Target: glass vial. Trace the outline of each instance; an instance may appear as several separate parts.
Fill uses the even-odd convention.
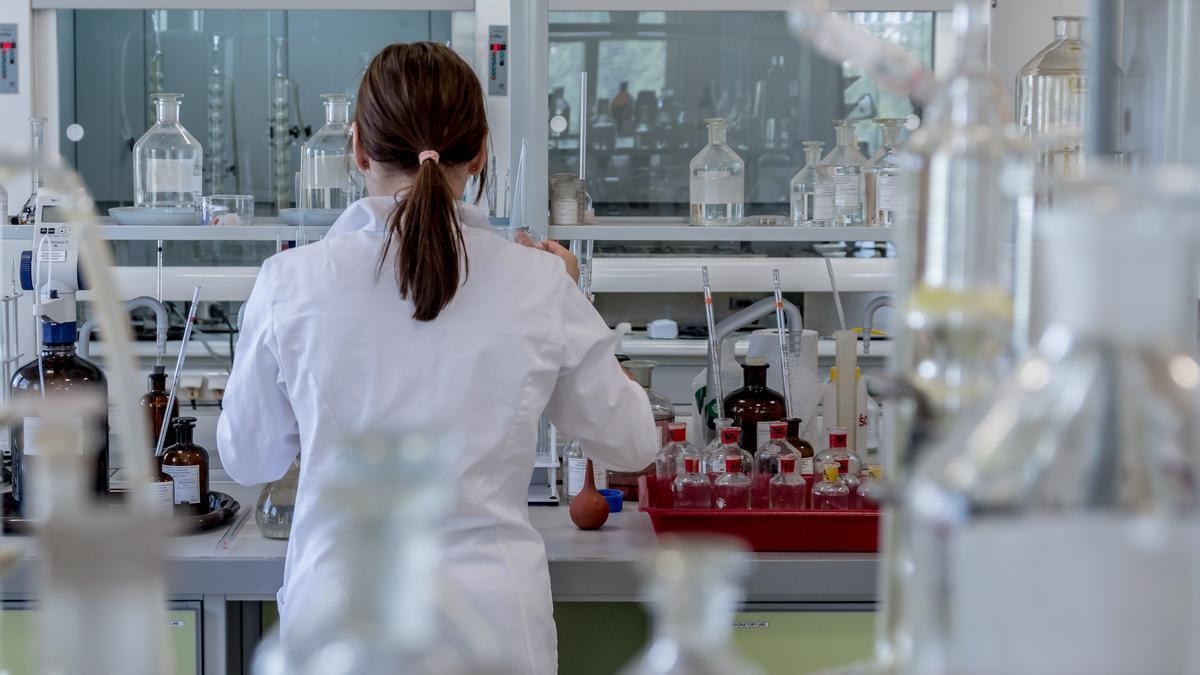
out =
[[[209,452],[192,441],[196,421],[195,417],[178,417],[173,422],[177,439],[176,444],[165,450],[160,460],[162,471],[170,475],[174,482],[175,492],[175,515],[202,515],[209,512]]]
[[[1072,177],[1079,174],[1082,158],[1082,136],[1087,119],[1087,76],[1085,72],[1083,36],[1084,18],[1077,16],[1055,16],[1054,21],[1055,39],[1020,70],[1017,83],[1018,111],[1018,126],[1022,135],[1041,148],[1037,157],[1040,169],[1046,177]]]
[[[905,122],[903,119],[876,119],[876,123],[880,125],[882,133],[882,143],[880,148],[870,159],[865,172],[865,181],[868,221],[868,225],[887,226],[895,225],[902,208],[900,201],[903,195],[899,185],[900,157],[897,149]]]
[[[854,126],[849,120],[835,120],[835,127],[837,146],[821,161],[821,166],[826,167],[835,188],[834,205],[835,224],[843,226],[862,226],[865,220],[863,172],[869,160],[858,150]]]
[[[301,148],[301,182],[303,191],[300,206],[307,209],[343,210],[358,198],[354,176],[355,172],[350,149],[350,97],[344,94],[322,94],[325,114],[325,123]]]
[[[723,118],[711,118],[704,121],[708,127],[709,143],[691,162],[689,167],[690,177],[691,225],[736,225],[744,218],[744,183],[745,163],[726,143],[726,132],[729,122]]]
[[[179,122],[179,112],[183,94],[162,93],[153,95],[157,121],[134,145],[134,162],[135,206],[150,208],[198,208],[202,194],[203,151],[199,143]]]
[[[264,537],[274,539],[289,539],[293,519],[300,471],[300,458],[297,456],[283,477],[264,486],[256,506],[255,517],[256,523]]]
[[[803,145],[806,157],[806,164],[793,178],[791,184],[791,220],[793,225],[821,226],[834,224],[836,217],[834,206],[836,190],[832,178],[820,164],[824,143],[819,141],[804,141]]]

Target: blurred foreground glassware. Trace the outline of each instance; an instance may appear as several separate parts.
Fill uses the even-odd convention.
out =
[[[1193,672],[1200,585],[1196,580],[1200,425],[1197,408],[1200,368],[1194,360],[1197,209],[1200,180],[1191,171],[1173,166],[1138,176],[1114,169],[1094,170],[1079,183],[1056,186],[1054,209],[1039,218],[1039,238],[1046,246],[1040,289],[1053,319],[1035,350],[1002,385],[979,416],[962,420],[918,465],[905,496],[914,574],[904,590],[905,623],[914,631],[913,671],[923,673]],[[1113,274],[1114,269],[1137,269],[1136,275]]]
[[[1021,134],[1040,148],[1037,153],[1039,168],[1045,177],[1073,177],[1079,175],[1083,156],[1082,139],[1087,117],[1087,75],[1085,71],[1083,38],[1084,18],[1077,16],[1055,16],[1054,21],[1055,39],[1020,70],[1017,81],[1017,98],[1018,124]]]
[[[357,172],[352,160],[350,145],[350,96],[343,94],[322,94],[326,122],[301,148],[301,200],[299,206],[304,209],[343,210],[359,197],[354,176]]]
[[[134,166],[135,206],[154,208],[198,208],[202,194],[203,150],[198,142],[179,122],[179,112],[183,94],[173,93],[153,94],[157,120],[134,145]]]
[[[300,457],[296,458],[283,477],[264,486],[261,492],[256,506],[255,517],[256,523],[264,537],[275,539],[289,539],[294,514],[300,469]]]
[[[745,180],[745,162],[726,144],[726,132],[730,122],[723,118],[712,118],[704,120],[708,129],[709,143],[692,160],[689,167],[691,212],[690,221],[692,225],[736,225],[744,216]]]
[[[489,630],[439,574],[441,522],[454,497],[448,462],[459,454],[457,442],[443,435],[361,433],[345,440],[345,458],[318,499],[344,516],[344,522],[337,530],[335,574],[322,588],[298,589],[287,599],[292,606],[281,634],[264,641],[254,659],[253,675],[379,675],[507,673],[512,671],[496,661],[499,650]]]
[[[761,671],[754,665],[741,658],[731,640],[731,621],[742,596],[740,584],[749,571],[749,558],[739,541],[713,537],[667,537],[660,541],[660,548],[641,563],[644,577],[643,596],[652,616],[652,632],[649,643],[632,662],[619,671],[619,675],[758,675]]]

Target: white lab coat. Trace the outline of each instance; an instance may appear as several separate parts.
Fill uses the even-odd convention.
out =
[[[460,209],[470,273],[455,297],[434,322],[414,321],[412,304],[399,296],[391,259],[375,274],[392,197],[369,197],[350,206],[323,241],[273,256],[264,263],[248,303],[218,427],[218,450],[227,473],[241,484],[259,484],[281,477],[299,451],[302,455],[298,495],[279,600],[286,640],[290,605],[308,591],[318,593],[337,553],[329,542],[341,519],[335,505],[315,503],[337,460],[336,441],[345,434],[372,428],[465,430],[471,435],[455,466],[457,496],[443,535],[445,579],[473,602],[518,672],[556,673],[557,658],[548,569],[543,541],[528,519],[527,488],[535,458],[536,424],[543,411],[567,438],[580,438],[597,460],[617,470],[639,470],[652,461],[658,443],[645,392],[624,376],[613,356],[614,337],[574,284],[557,257],[510,242],[492,232],[484,215],[472,206]]]

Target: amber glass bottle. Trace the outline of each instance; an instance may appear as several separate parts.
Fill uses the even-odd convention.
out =
[[[173,423],[178,442],[165,450],[161,458],[161,470],[170,476],[174,481],[175,511],[176,515],[203,515],[209,511],[209,454],[207,450],[193,442],[193,436],[196,418],[192,417],[178,417]]]
[[[164,419],[167,415],[167,406],[169,399],[169,394],[166,387],[167,376],[162,366],[156,366],[149,376],[150,387],[148,392],[141,398],[141,404],[147,416],[149,436],[152,448],[156,445]],[[175,444],[175,435],[173,426],[168,428],[164,448],[169,447]],[[179,403],[176,399],[169,418],[173,420],[179,416]]]
[[[741,429],[740,446],[752,453],[757,449],[757,426],[759,422],[782,421],[788,416],[783,396],[766,386],[768,364],[764,359],[750,357],[742,365],[744,386],[727,395],[723,403],[725,416],[734,420],[734,426]]]
[[[11,390],[14,397],[40,395],[41,383],[45,383],[46,393],[94,390],[103,400],[103,410],[107,411],[107,386],[104,374],[98,367],[77,355],[75,350],[76,324],[72,322],[59,324],[44,323],[42,327],[41,373],[36,359],[16,371],[11,381]],[[33,431],[43,420],[38,417],[25,417],[22,422],[10,426],[10,446],[12,450],[12,495],[22,515],[31,518],[33,501],[31,494],[39,461],[40,450],[34,446]],[[98,496],[108,492],[109,484],[108,417],[105,413],[92,418],[76,420],[80,430],[90,429],[92,447],[83,450],[93,458],[93,489]]]

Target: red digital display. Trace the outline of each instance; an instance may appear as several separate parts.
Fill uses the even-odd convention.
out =
[[[505,51],[505,45],[496,43],[492,43],[491,46],[491,51]]]
[[[15,47],[15,43],[9,42],[3,42],[5,43],[0,43],[0,49],[11,49]]]

